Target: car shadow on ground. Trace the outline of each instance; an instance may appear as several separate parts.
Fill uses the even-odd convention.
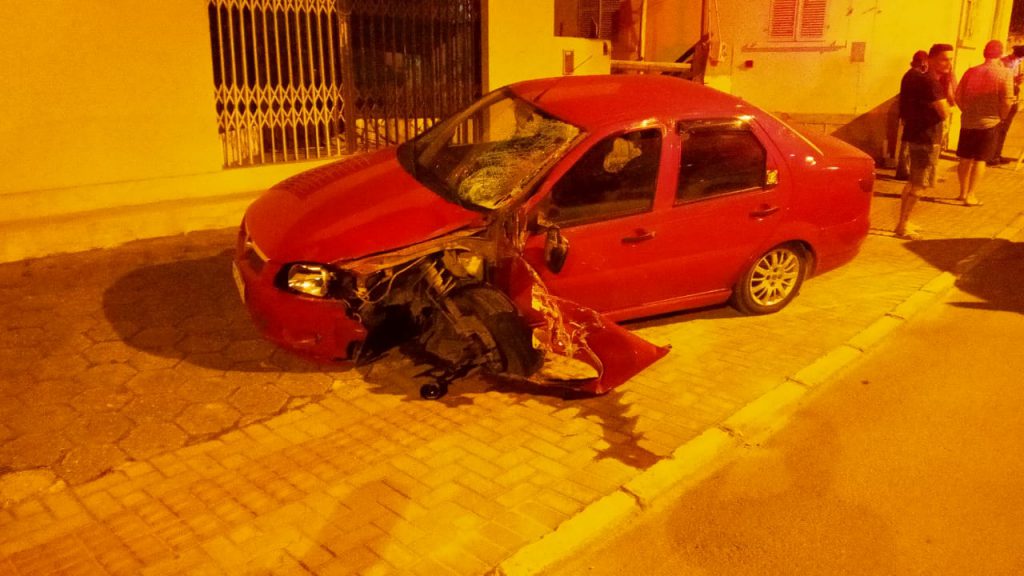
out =
[[[694,309],[673,312],[622,322],[623,326],[631,330],[635,330],[701,320],[721,320],[741,318],[746,317],[727,303]]]
[[[430,402],[437,402],[451,409],[473,406],[476,396],[496,391],[503,395],[509,405],[523,405],[539,403],[557,410],[569,408],[579,411],[574,417],[600,422],[605,447],[596,452],[595,460],[612,459],[640,470],[647,469],[669,454],[659,455],[640,445],[645,436],[639,430],[639,415],[630,415],[631,406],[622,400],[622,392],[616,389],[602,395],[598,395],[569,388],[539,385],[523,380],[493,376],[474,371],[453,381],[448,394]],[[409,402],[426,402],[419,395],[420,386],[431,381],[426,373],[431,366],[416,362],[396,350],[391,350],[375,361],[356,369],[373,392],[398,396]]]
[[[207,370],[245,373],[274,372],[301,374],[328,371],[336,374],[353,370],[368,384],[370,392],[398,396],[403,402],[424,402],[419,393],[420,387],[431,379],[425,372],[431,367],[415,363],[395,349],[365,366],[324,365],[306,361],[274,346],[259,334],[240,299],[231,276],[231,250],[226,250],[214,256],[158,264],[138,268],[122,276],[106,289],[103,296],[103,311],[125,344],[149,354],[179,360]],[[598,458],[612,458],[639,469],[650,467],[662,457],[640,446],[643,435],[636,431],[638,418],[627,414],[629,408],[615,391],[601,396],[501,379],[474,373],[452,382],[450,393],[437,401],[452,409],[473,405],[475,396],[495,389],[508,396],[512,404],[537,402],[558,408],[577,407],[580,417],[600,420],[608,446],[598,454]],[[665,316],[663,322],[679,321],[679,317]],[[711,309],[707,314],[721,314]]]
[[[323,370],[322,366],[301,359],[278,349],[263,339],[254,326],[235,288],[231,273],[231,250],[226,250],[215,256],[157,264],[136,269],[119,278],[103,294],[103,308],[107,319],[127,345],[153,355],[181,360],[201,367],[216,370],[273,371],[310,372]]]
[[[918,196],[918,201],[958,206],[962,206],[963,202],[952,196],[933,196],[927,193],[925,193]],[[897,199],[901,198],[901,193],[891,193],[874,191],[874,196],[877,197]]]
[[[976,302],[957,302],[951,304],[960,307],[1024,314],[1024,292],[1020,288],[1020,282],[1024,277],[1024,244],[1002,239],[971,238],[967,239],[948,239],[912,241],[905,244],[907,248],[937,268],[957,275],[956,288],[981,300]]]

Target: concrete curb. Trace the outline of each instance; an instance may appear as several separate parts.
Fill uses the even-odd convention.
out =
[[[567,558],[601,535],[653,505],[667,493],[694,485],[730,461],[729,454],[744,445],[756,445],[782,426],[790,414],[795,411],[809,392],[851,365],[909,319],[931,305],[955,286],[957,276],[944,270],[897,306],[846,342],[830,351],[774,388],[740,409],[716,428],[711,428],[676,449],[670,457],[659,462],[574,516],[540,539],[521,548],[490,572],[499,576],[523,576],[535,574]],[[966,273],[1004,241],[1013,238],[1024,229],[1024,213],[1020,213],[1010,224],[973,254],[956,265],[957,274]]]
[[[522,548],[499,565],[494,573],[506,576],[535,574],[553,563],[574,553],[598,534],[608,530],[637,513],[639,509],[635,499],[620,490],[610,494],[586,507],[585,509],[562,524],[553,532]]]

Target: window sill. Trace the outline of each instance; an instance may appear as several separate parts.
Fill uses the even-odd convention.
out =
[[[807,42],[787,42],[776,44],[767,44],[749,43],[741,47],[741,52],[815,52],[820,53],[833,52],[847,49],[847,43],[837,44],[833,42],[829,44],[824,44],[823,41],[809,41]]]

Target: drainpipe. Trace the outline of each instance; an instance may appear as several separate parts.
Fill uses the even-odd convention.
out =
[[[965,22],[966,22],[969,5],[972,0],[961,0],[961,5],[960,16],[958,20],[956,34],[956,41],[954,45],[953,64],[953,73],[958,75],[957,72],[959,56],[965,40],[964,33]]]
[[[991,38],[1006,41],[1008,38],[1010,14],[1007,14],[1006,0],[996,0],[995,7],[995,13],[993,18],[992,27]],[[1009,49],[1008,45],[1006,48]]]
[[[709,33],[709,29],[708,17],[709,11],[709,7],[708,0],[702,0],[701,13],[701,37]]]
[[[356,123],[356,117],[358,113],[356,105],[357,93],[355,83],[355,70],[351,29],[351,0],[337,0],[336,5],[339,21],[342,63],[342,74],[343,118],[345,122],[345,135],[348,154],[354,154],[358,151]]]
[[[640,9],[641,11],[640,22],[638,60],[641,61],[645,61],[646,49],[646,37],[648,0],[642,0]]]

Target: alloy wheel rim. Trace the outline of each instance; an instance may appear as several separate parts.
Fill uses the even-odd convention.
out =
[[[796,286],[800,271],[800,260],[792,250],[784,249],[775,249],[764,255],[757,263],[754,268],[749,281],[751,298],[760,306],[773,306],[783,301],[791,295]]]

